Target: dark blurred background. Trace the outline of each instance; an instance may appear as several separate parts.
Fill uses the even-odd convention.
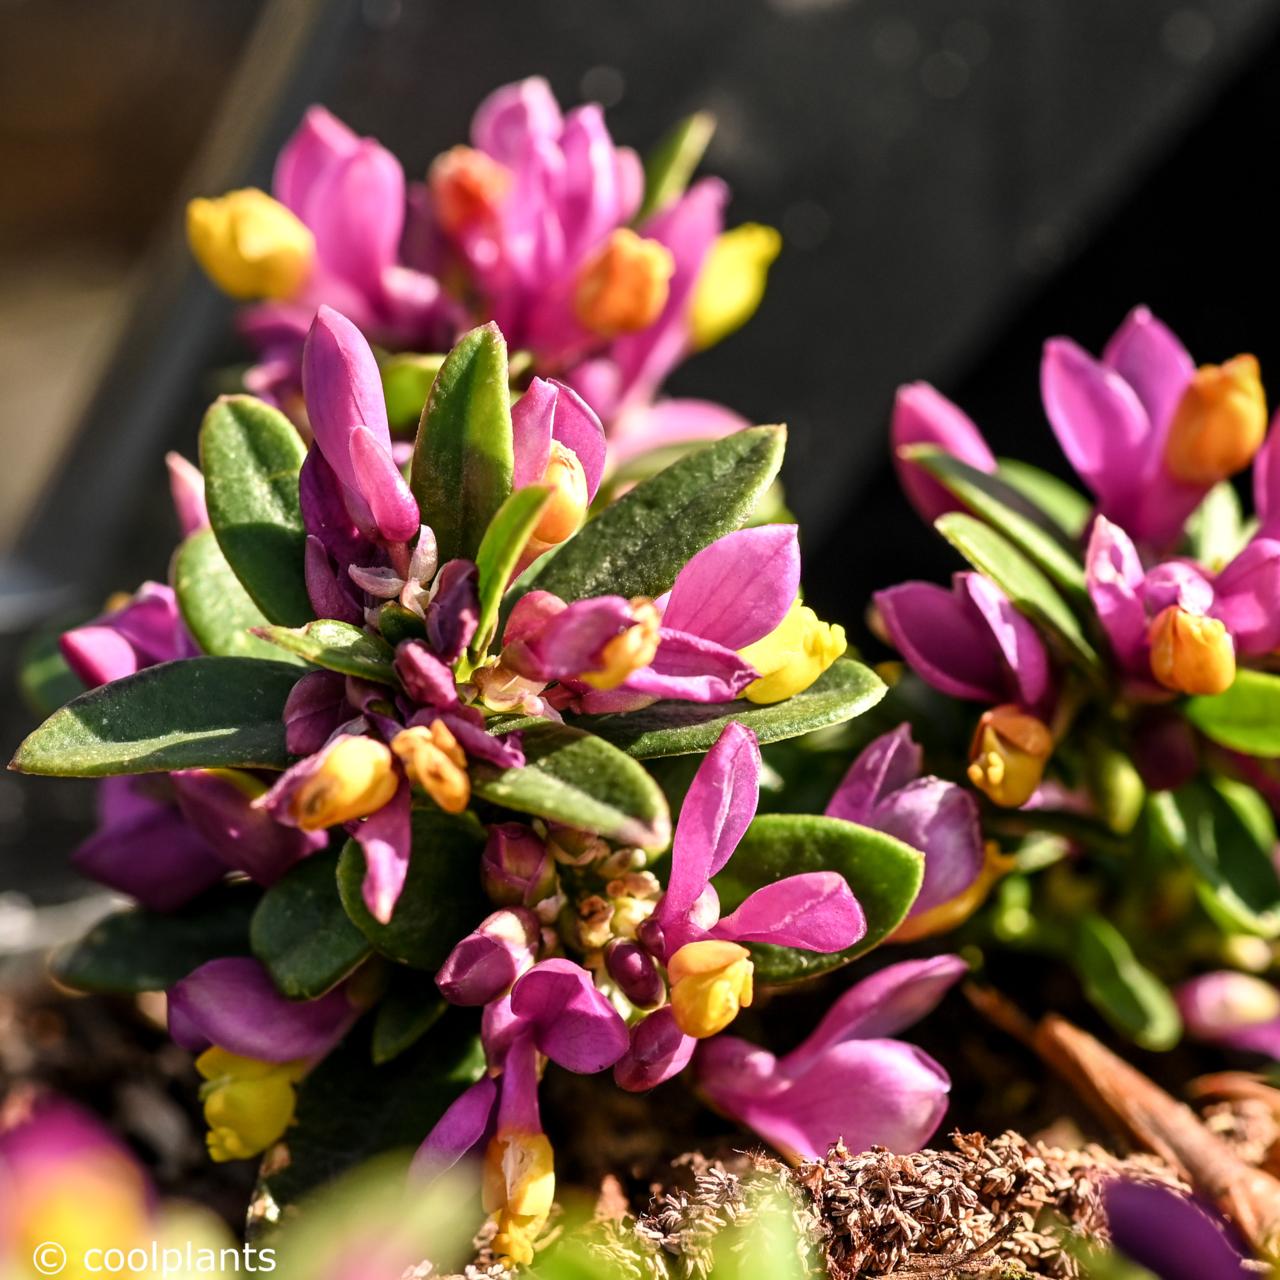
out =
[[[0,520],[0,678],[7,682],[24,632],[51,609],[94,609],[111,590],[163,575],[174,538],[161,461],[167,447],[191,453],[212,370],[239,358],[226,305],[190,266],[180,235],[186,197],[269,180],[271,159],[309,101],[323,101],[359,131],[377,135],[419,177],[435,153],[464,138],[472,108],[493,86],[533,73],[547,74],[562,102],[603,101],[616,139],[646,149],[676,117],[705,106],[720,120],[705,166],[732,184],[731,218],[779,225],[786,241],[763,308],[748,328],[679,371],[671,389],[725,401],[757,421],[787,421],[792,428],[785,480],[805,537],[807,592],[823,613],[855,626],[869,591],[905,576],[940,576],[954,567],[945,548],[915,520],[891,481],[884,437],[895,384],[931,379],[983,424],[996,448],[1063,470],[1038,404],[1038,348],[1045,335],[1066,331],[1096,350],[1132,304],[1144,300],[1174,326],[1201,361],[1254,350],[1267,369],[1280,369],[1280,342],[1272,322],[1276,205],[1270,186],[1280,135],[1280,0],[613,0],[469,4],[435,0],[0,0]],[[63,855],[89,819],[90,787],[0,776],[0,956],[32,933],[31,903],[55,904],[75,894]],[[6,751],[32,722],[14,693],[0,716]]]

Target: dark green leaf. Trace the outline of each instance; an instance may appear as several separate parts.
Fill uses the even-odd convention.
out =
[[[645,182],[644,198],[635,220],[638,225],[684,193],[715,131],[716,120],[709,112],[696,112],[677,123],[659,142],[644,160]]]
[[[1083,536],[1092,513],[1092,504],[1083,494],[1059,478],[1032,465],[1017,459],[1002,458],[997,460],[997,474],[1009,485],[1054,519],[1070,537],[1079,538]]]
[[[496,628],[501,600],[511,576],[551,496],[551,490],[541,486],[531,486],[511,494],[503,504],[484,533],[476,558],[480,609],[477,629],[471,647],[472,655],[478,658],[486,652]]]
[[[837,968],[873,949],[901,924],[920,889],[924,871],[924,855],[890,836],[840,819],[808,815],[768,814],[756,818],[727,865],[714,881],[724,916],[731,912],[752,892],[785,877],[816,871],[836,871],[843,875],[866,915],[868,929],[863,939],[843,952],[823,954],[776,946],[752,946],[756,977],[762,983],[787,983]]]
[[[411,487],[419,502],[423,521],[434,529],[442,562],[459,556],[474,559],[487,527],[512,490],[513,447],[506,343],[496,325],[491,323],[467,332],[448,355],[435,379],[420,424],[412,464]]]
[[[253,952],[270,973],[279,991],[293,999],[313,999],[323,994],[355,969],[369,955],[370,947],[366,938],[352,923],[344,909],[337,887],[338,851],[326,849],[303,860],[265,893],[253,916],[250,935]]]
[[[373,1030],[372,1055],[374,1063],[380,1065],[393,1059],[407,1050],[438,1022],[449,1007],[427,975],[397,969],[389,989],[378,1004]]]
[[[83,938],[55,952],[50,962],[52,974],[63,984],[84,991],[102,994],[121,994],[165,990],[209,960],[225,956],[250,955],[249,923],[259,893],[248,884],[218,886],[174,912],[158,913],[138,908],[117,912],[98,922]]]
[[[679,570],[698,550],[744,525],[780,467],[785,447],[785,427],[764,425],[739,432],[689,454],[625,494],[599,514],[507,595],[509,603],[518,592],[534,588],[550,591],[569,601],[607,594],[656,597],[670,588]]]
[[[265,640],[316,665],[342,674],[387,684],[396,683],[393,668],[394,652],[385,640],[354,625],[334,619],[320,619],[297,629],[271,626],[260,628],[258,634]]]
[[[958,511],[940,516],[934,525],[972,566],[997,584],[1019,610],[1043,628],[1064,654],[1092,675],[1101,674],[1101,664],[1097,653],[1086,637],[1077,618],[1045,575],[1002,535],[973,517]]]
[[[204,657],[167,662],[85,693],[51,716],[21,744],[10,766],[23,772],[56,776],[93,777],[194,768],[284,768],[288,763],[282,717],[284,704],[300,673],[295,665],[246,658]]]
[[[362,894],[365,871],[364,851],[354,840],[347,843],[338,865],[338,886],[347,915],[378,952],[401,963],[433,972],[438,969],[456,942],[486,915],[487,905],[480,886],[480,858],[486,838],[482,825],[470,814],[456,817],[429,810],[414,810],[412,848],[406,882],[390,923],[380,924],[367,909]]]
[[[522,741],[527,763],[521,768],[503,770],[477,763],[472,770],[473,793],[480,798],[516,811],[561,822],[624,843],[651,850],[664,848],[670,839],[670,816],[663,793],[638,763],[601,738],[575,728],[544,722],[525,729]]]
[[[171,569],[173,585],[184,623],[204,652],[216,656],[265,657],[277,661],[287,660],[278,649],[252,634],[250,629],[265,626],[268,620],[253,601],[229,566],[212,530],[203,530],[189,536],[175,553]]]
[[[762,745],[772,743],[852,719],[876,704],[887,692],[884,683],[865,665],[849,659],[840,659],[808,689],[782,702],[758,706],[744,700],[713,704],[673,701],[658,702],[639,711],[580,717],[574,725],[602,737],[635,758],[641,759],[706,752],[714,744],[727,724],[737,721],[753,729]]]
[[[314,617],[304,580],[305,529],[300,511],[298,474],[307,450],[294,427],[282,413],[251,396],[221,397],[207,412],[200,433],[200,456],[211,525],[228,564],[268,621],[294,627]]]
[[[1142,1048],[1160,1052],[1171,1048],[1181,1036],[1182,1022],[1175,1002],[1166,985],[1138,961],[1124,936],[1107,920],[1097,915],[1087,915],[1078,921],[1072,958],[1089,1000],[1115,1028]]]
[[[1254,756],[1265,757],[1280,755],[1280,676],[1274,674],[1239,668],[1233,683],[1222,695],[1191,697],[1185,704],[1186,718],[1207,737],[1219,745]]]
[[[19,662],[18,678],[22,693],[28,705],[40,716],[48,716],[75,697],[84,692],[84,684],[72,671],[60,652],[59,641],[66,627],[49,625],[41,628],[33,634],[24,647]]]
[[[396,601],[388,601],[379,607],[377,621],[377,629],[389,644],[394,647],[406,640],[417,639],[426,639],[425,619]]]

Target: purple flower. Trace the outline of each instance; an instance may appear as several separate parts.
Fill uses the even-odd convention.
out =
[[[1176,998],[1187,1031],[1198,1039],[1236,1050],[1263,1054],[1280,1061],[1280,991],[1263,979],[1239,972],[1223,970],[1202,975],[1184,982],[1176,991]]]
[[[957,956],[938,956],[890,966],[861,981],[839,998],[807,1039],[782,1058],[739,1038],[722,1035],[699,1046],[695,1062],[698,1088],[715,1108],[748,1127],[792,1159],[821,1159],[838,1139],[856,1151],[878,1144],[902,1153],[920,1148],[935,1131],[946,1109],[950,1080],[941,1066],[918,1048],[890,1037],[926,1014],[968,968]]]
[[[84,625],[67,631],[60,639],[61,653],[75,674],[91,688],[131,675],[148,666],[195,655],[199,652],[182,622],[173,589],[163,584],[146,582],[124,603]]]
[[[533,965],[541,940],[541,927],[536,916],[526,909],[508,907],[493,913],[455,946],[436,975],[436,986],[450,1003],[466,1006],[481,1006],[504,995],[519,977]]]

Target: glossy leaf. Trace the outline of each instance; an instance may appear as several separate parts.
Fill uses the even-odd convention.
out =
[[[175,552],[171,568],[171,577],[183,621],[203,652],[210,655],[268,658],[279,661],[290,660],[280,650],[251,633],[251,629],[266,626],[268,620],[254,602],[231,569],[212,530],[202,530],[189,536]]]
[[[780,468],[785,447],[785,427],[764,425],[739,432],[689,454],[636,487],[611,504],[508,593],[508,603],[518,594],[533,587],[573,600],[608,594],[655,597],[669,590],[680,568],[701,548],[744,525]]]
[[[401,963],[435,973],[457,941],[486,915],[488,907],[480,888],[479,861],[486,837],[483,827],[471,814],[455,817],[430,810],[415,810],[412,816],[412,849],[407,878],[391,922],[382,925],[369,913],[361,894],[366,869],[363,850],[354,840],[347,843],[338,864],[337,882],[342,904],[349,918],[378,952]]]
[[[995,582],[1022,613],[1041,626],[1064,654],[1092,675],[1100,675],[1101,665],[1097,652],[1084,634],[1079,620],[1044,574],[1000,533],[966,513],[952,512],[939,517],[935,526],[972,566]]]
[[[1101,916],[1090,914],[1077,923],[1072,958],[1089,1000],[1115,1028],[1142,1048],[1162,1052],[1176,1044],[1182,1033],[1182,1022],[1175,1002],[1168,988],[1136,958],[1127,940],[1115,926]]]
[[[258,634],[265,640],[318,666],[346,675],[387,684],[396,683],[393,668],[394,651],[382,638],[348,623],[333,619],[320,619],[297,629],[270,626],[259,629]]]
[[[1280,755],[1280,675],[1240,668],[1231,686],[1222,694],[1189,698],[1183,706],[1187,719],[1207,737],[1219,745],[1254,756],[1265,757]]]
[[[420,973],[397,970],[393,976],[390,987],[378,1004],[372,1035],[372,1057],[375,1064],[388,1062],[408,1050],[440,1020],[449,1007],[428,976]]]
[[[752,891],[785,877],[813,871],[836,871],[843,875],[866,915],[868,931],[858,943],[842,952],[823,954],[783,947],[752,945],[756,979],[763,983],[788,983],[835,969],[870,951],[892,933],[905,918],[920,889],[924,872],[924,855],[890,836],[843,820],[812,815],[766,814],[756,818],[724,870],[712,881],[720,897],[723,916],[735,909]]]
[[[513,810],[567,824],[652,851],[664,848],[671,838],[670,817],[665,798],[655,782],[637,762],[597,736],[566,726],[543,722],[524,729],[523,738],[526,766],[502,771],[484,763],[472,766],[472,788],[476,797]]]
[[[490,323],[467,332],[448,355],[434,380],[418,432],[412,464],[411,487],[419,503],[423,521],[433,527],[442,562],[457,557],[475,558],[485,531],[511,491],[514,462],[506,343],[496,325]]]
[[[645,185],[643,201],[634,221],[641,223],[684,193],[715,131],[716,123],[714,116],[707,112],[696,112],[677,123],[656,145],[644,161]]]
[[[710,704],[666,700],[633,712],[580,717],[574,725],[603,738],[638,760],[704,752],[714,745],[726,725],[735,721],[752,728],[761,744],[777,742],[850,720],[871,708],[885,695],[886,686],[868,667],[850,659],[840,659],[808,689],[782,702],[760,706],[744,700]]]
[[[503,504],[485,532],[476,556],[480,609],[477,629],[471,648],[472,655],[478,658],[486,652],[495,632],[502,597],[524,550],[551,496],[550,488],[531,486],[511,494]]]
[[[300,509],[298,475],[307,450],[294,427],[282,413],[249,395],[223,396],[207,412],[200,431],[200,460],[206,483],[206,499],[211,525],[228,564],[265,617],[278,625],[297,626],[314,617],[304,580],[305,530]]]
[[[251,916],[259,896],[250,885],[219,886],[173,912],[159,913],[136,908],[113,913],[97,923],[77,941],[56,951],[50,961],[51,972],[58,981],[77,990],[102,994],[126,994],[165,990],[207,961],[221,956],[250,955],[249,929]]]
[[[354,970],[370,953],[370,943],[348,918],[337,888],[338,851],[325,850],[306,858],[266,891],[254,914],[250,934],[253,952],[267,969],[280,992],[293,999],[313,999],[323,994]]]
[[[287,696],[300,675],[296,665],[232,657],[201,657],[160,664],[83,694],[51,716],[20,745],[11,766],[23,772],[65,777],[93,777],[194,768],[284,768],[288,763],[282,715]]]
[[[1019,459],[1001,458],[997,460],[997,475],[1008,485],[1017,491],[1048,515],[1070,536],[1077,539],[1082,538],[1092,513],[1092,504],[1084,494],[1056,476]]]

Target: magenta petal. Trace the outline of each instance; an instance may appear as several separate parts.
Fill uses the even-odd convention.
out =
[[[924,881],[909,914],[917,915],[954,898],[972,885],[983,867],[984,856],[978,809],[972,793],[944,779],[929,777],[917,779],[883,801],[866,820],[866,824],[902,841],[925,854]]]
[[[345,679],[336,673],[325,671],[312,671],[301,677],[286,699],[283,716],[285,727],[287,749],[291,755],[308,756],[319,751],[338,728],[351,718],[352,710],[347,700]]]
[[[969,605],[968,598],[931,583],[909,582],[875,593],[874,600],[891,640],[914,671],[925,681],[949,696],[987,702],[1000,702],[1006,698],[1005,673],[988,627]]]
[[[380,810],[359,822],[348,824],[348,830],[364,851],[366,869],[362,887],[363,900],[374,918],[384,924],[390,921],[405,881],[411,849],[411,787],[403,781],[391,801]]]
[[[449,707],[458,704],[457,688],[452,669],[433,654],[424,641],[408,640],[397,646],[394,668],[409,697],[417,704],[434,707]]]
[[[683,700],[707,703],[732,701],[760,674],[734,650],[712,641],[664,627],[660,631],[660,644],[651,665],[629,675],[620,689],[657,698]]]
[[[170,493],[181,531],[184,537],[208,528],[209,521],[205,497],[205,484],[203,475],[197,467],[177,452],[170,451],[165,457],[169,477]]]
[[[1204,570],[1188,561],[1174,560],[1158,564],[1147,573],[1143,580],[1141,594],[1146,609],[1152,617],[1171,604],[1197,615],[1207,614],[1213,605],[1215,596],[1213,585],[1209,582]]]
[[[583,1074],[592,1074],[612,1065],[628,1050],[629,1038],[626,1025],[603,993],[596,989],[588,972],[567,958],[541,961],[517,981],[511,995],[511,1008],[515,1016],[533,1027],[534,1042],[541,1053],[566,1069]]]
[[[342,482],[319,448],[314,443],[308,451],[299,475],[299,497],[304,526],[309,534],[318,538],[333,558],[342,566],[349,566],[354,562],[365,564],[375,556],[375,546],[358,528],[350,515]]]
[[[560,204],[560,214],[565,233],[566,253],[570,258],[578,258],[596,245],[615,227],[628,221],[622,211],[615,148],[605,122],[602,108],[597,104],[586,104],[572,110],[566,115],[560,141],[564,155],[566,186]]]
[[[1256,537],[1224,569],[1215,582],[1215,600],[1210,612],[1226,624],[1235,642],[1237,652],[1246,656],[1263,656],[1280,648],[1280,540]]]
[[[1151,446],[1158,456],[1162,454],[1169,422],[1195,371],[1194,362],[1178,338],[1143,305],[1132,310],[1109,341],[1103,353],[1103,363],[1116,371],[1133,389],[1146,412],[1153,430]]]
[[[799,1059],[820,1054],[835,1044],[857,1037],[880,1038],[893,1035],[918,1021],[934,1008],[948,990],[968,972],[968,964],[956,955],[940,955],[891,965],[856,983],[834,1003],[811,1034],[787,1059]]]
[[[860,753],[843,777],[825,810],[826,815],[857,823],[865,823],[872,810],[893,792],[900,789],[919,775],[922,761],[922,749],[912,740],[910,723],[903,723],[894,730],[875,739]]]
[[[452,1004],[464,1006],[482,1006],[506,993],[519,976],[532,965],[534,952],[541,939],[541,928],[537,917],[524,908],[503,908],[490,916],[455,945],[436,975],[435,982],[442,995]]]
[[[607,445],[603,427],[597,414],[579,394],[566,384],[555,380],[551,380],[557,394],[552,425],[552,435],[555,440],[569,449],[576,455],[584,470],[589,501],[594,499],[604,474],[607,457]]]
[[[1085,557],[1086,581],[1089,596],[1115,655],[1125,670],[1134,671],[1143,667],[1147,644],[1148,618],[1140,594],[1144,573],[1136,548],[1123,529],[1099,515],[1094,523]]]
[[[77,677],[92,689],[133,674],[140,669],[138,654],[126,638],[111,626],[91,624],[72,629],[59,638],[59,647],[63,657]]]
[[[529,387],[513,406],[511,411],[514,464],[512,479],[513,490],[518,490],[541,482],[549,460],[552,435],[552,422],[555,415],[558,395],[556,386],[547,380],[535,376]]]
[[[1102,1201],[1113,1248],[1164,1280],[1246,1280],[1259,1274],[1247,1265],[1226,1223],[1196,1201],[1168,1187],[1149,1182],[1112,1177],[1102,1187]]]
[[[416,1177],[437,1175],[456,1165],[460,1159],[480,1146],[492,1123],[497,1099],[497,1083],[487,1075],[468,1088],[452,1103],[418,1148],[411,1165],[411,1174]]]
[[[843,876],[835,872],[821,871],[795,875],[765,886],[751,894],[733,913],[719,922],[711,932],[714,937],[735,941],[778,945],[825,953],[839,951],[851,946],[864,936],[867,926],[864,914]]]
[[[638,404],[628,409],[610,426],[610,453],[616,467],[648,451],[720,438],[747,428],[751,425],[746,419],[724,406],[709,401],[681,398],[664,398],[652,403]],[[594,403],[591,386],[581,367],[570,376],[589,402]]]
[[[539,600],[531,603],[518,620],[514,610],[511,623],[520,623],[517,627],[508,626],[507,644],[513,644],[512,665],[523,675],[543,681],[574,676],[601,668],[601,654],[605,644],[632,624],[633,614],[630,602],[619,596],[603,596],[577,601],[567,607],[538,611],[542,621],[527,628],[523,625],[526,615],[532,615],[546,593],[539,593]],[[553,607],[560,603],[553,597],[546,602]]]
[[[740,530],[722,537],[695,554],[677,574],[662,621],[665,627],[706,638],[733,650],[744,648],[777,627],[795,600],[799,589],[800,557],[796,526],[775,524]]]
[[[389,444],[382,441],[365,426],[355,426],[350,435],[350,460],[358,491],[367,503],[382,539],[390,543],[408,542],[417,535],[421,526],[421,517],[416,500],[393,458]]]
[[[314,1000],[293,1001],[279,994],[262,964],[252,958],[230,957],[208,961],[172,987],[168,994],[169,1032],[175,1041],[194,1053],[212,1044],[246,1057],[277,1063],[324,1056],[340,1041],[360,1013],[341,986]]]
[[[1264,536],[1276,536],[1280,531],[1280,428],[1280,413],[1272,419],[1265,441],[1254,460],[1252,472],[1255,512],[1260,524],[1260,533]]]
[[[762,763],[756,734],[736,721],[729,724],[700,764],[682,805],[674,836],[669,884],[656,914],[663,925],[683,920],[691,911],[713,875],[725,865],[755,816],[759,795],[759,779]]]
[[[308,200],[322,172],[355,150],[359,141],[357,135],[334,115],[321,106],[313,105],[306,112],[300,125],[279,153],[273,176],[274,196],[305,221],[308,213]]]
[[[497,89],[481,102],[474,114],[471,126],[471,138],[474,146],[505,163],[514,162],[533,143],[542,139],[558,139],[563,127],[561,112],[548,82],[542,77],[532,77]]]
[[[956,590],[966,595],[977,613],[987,625],[1016,691],[1016,702],[1032,710],[1043,708],[1050,695],[1050,664],[1047,649],[1036,628],[991,580],[977,573],[963,573],[956,576]]]
[[[890,432],[894,463],[901,486],[918,513],[930,524],[941,514],[961,508],[961,504],[921,466],[902,457],[899,452],[904,446],[924,444],[937,446],[951,456],[980,471],[991,473],[996,470],[996,461],[980,431],[966,414],[929,384],[918,382],[898,388]]]
[[[431,647],[439,658],[447,663],[454,663],[474,637],[479,622],[478,569],[474,562],[460,558],[446,562],[437,575],[433,597],[426,611],[426,627]]]
[[[699,1042],[680,1031],[669,1006],[648,1015],[632,1029],[628,1051],[613,1067],[613,1076],[618,1086],[630,1092],[644,1092],[675,1076],[687,1066]]]
[[[308,534],[305,542],[304,559],[304,580],[311,606],[317,618],[334,619],[358,626],[364,623],[363,611],[348,586],[335,571],[330,555],[320,538]]]

